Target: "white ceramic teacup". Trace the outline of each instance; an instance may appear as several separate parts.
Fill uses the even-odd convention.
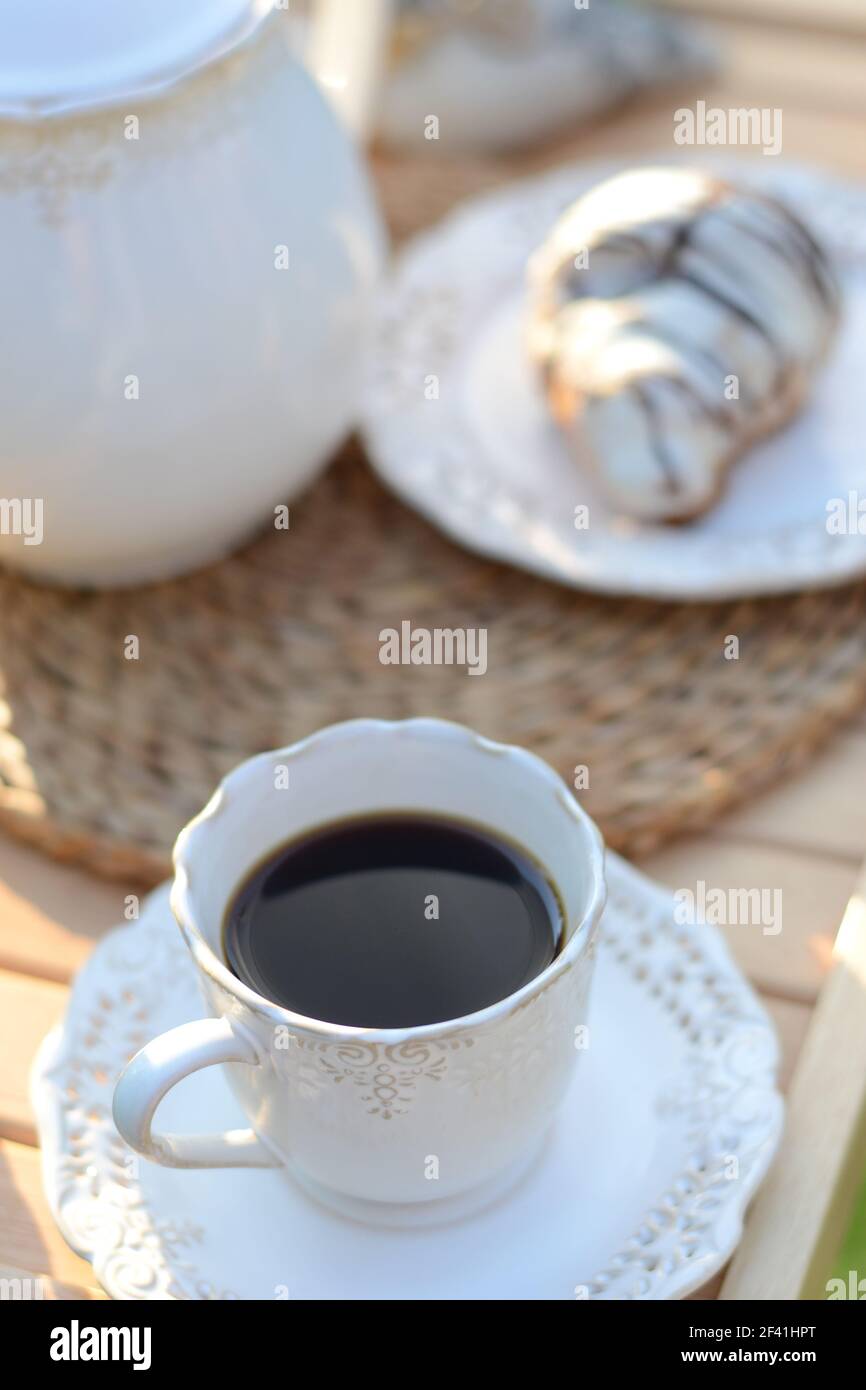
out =
[[[192,954],[211,1016],[173,1029],[143,1047],[117,1080],[113,1112],[120,1133],[139,1154],[175,1167],[283,1166],[315,1195],[354,1217],[391,1222],[448,1218],[493,1199],[519,1175],[535,1155],[570,1081],[586,1016],[596,928],[604,905],[603,846],[598,831],[551,768],[529,752],[489,741],[465,728],[433,718],[391,722],[363,719],[332,726],[291,747],[259,755],[235,769],[177,840],[172,908]],[[470,1015],[434,1024],[396,1029],[346,1027],[298,1015],[261,997],[227,969],[221,946],[223,920],[238,884],[271,850],[317,827],[359,814],[402,810],[460,817],[520,844],[545,867],[561,896],[566,943],[548,967],[514,994]],[[252,1128],[212,1135],[168,1136],[152,1131],[153,1115],[162,1097],[184,1076],[221,1063]]]

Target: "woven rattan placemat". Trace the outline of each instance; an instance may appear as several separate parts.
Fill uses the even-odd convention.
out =
[[[590,786],[580,796],[614,847],[638,854],[683,828],[696,828],[797,764],[862,699],[866,685],[866,587],[755,602],[681,606],[583,596],[462,552],[385,492],[356,454],[347,453],[292,512],[291,530],[270,532],[229,560],[180,581],[134,591],[84,595],[31,586],[6,574],[0,577],[0,645],[6,705],[0,747],[0,823],[57,855],[80,860],[102,873],[150,881],[166,875],[172,838],[229,767],[255,751],[292,741],[331,721],[363,715],[439,714],[538,751],[572,781],[574,767],[587,766]],[[382,665],[379,633],[408,619],[417,628],[486,628],[487,672],[474,677],[463,667]],[[739,659],[725,659],[725,638],[739,638]],[[129,635],[138,637],[138,660],[124,656]]]
[[[866,697],[866,586],[769,600],[689,606],[586,597],[462,552],[383,490],[355,450],[350,450],[292,510],[290,531],[270,531],[231,559],[183,580],[139,590],[87,595],[40,587],[0,572],[0,824],[54,855],[83,862],[102,874],[145,882],[166,876],[173,837],[231,765],[254,752],[293,741],[326,723],[362,715],[438,714],[538,751],[573,782],[575,767],[587,767],[590,785],[578,793],[613,847],[639,855],[682,829],[702,826],[798,764]],[[576,152],[566,143],[518,163],[380,158],[375,167],[386,215],[398,239],[435,219],[461,198]],[[416,628],[485,628],[488,671],[472,677],[461,667],[381,665],[379,633],[407,621]],[[739,659],[724,656],[729,636],[739,638]],[[127,637],[138,637],[138,659],[126,659]]]

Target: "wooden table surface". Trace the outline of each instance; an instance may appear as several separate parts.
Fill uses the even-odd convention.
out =
[[[758,928],[732,927],[725,932],[733,953],[762,996],[780,1032],[786,1080],[793,1068],[829,958],[833,938],[866,848],[866,710],[800,775],[717,825],[710,833],[676,842],[641,865],[672,888],[693,886],[781,889],[784,927],[779,936],[764,936]],[[106,884],[0,837],[0,1272],[43,1276],[46,1297],[98,1298],[91,1267],[70,1251],[55,1228],[42,1192],[36,1134],[28,1099],[28,1071],[38,1043],[64,1010],[70,979],[102,932],[121,920],[126,885]],[[852,0],[669,0],[670,7],[737,16],[707,22],[727,51],[727,66],[721,77],[696,92],[668,95],[631,108],[586,134],[586,154],[626,155],[671,149],[672,109],[700,98],[722,107],[753,105],[783,108],[783,157],[808,160],[856,177],[866,177],[866,5]],[[716,1279],[703,1293],[713,1297],[720,1282]]]

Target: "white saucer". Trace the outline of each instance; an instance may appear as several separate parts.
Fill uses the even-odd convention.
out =
[[[595,485],[577,467],[552,420],[524,347],[525,263],[564,207],[589,186],[626,167],[623,163],[570,165],[468,203],[406,248],[383,297],[377,347],[364,407],[364,437],[369,458],[387,485],[465,547],[577,588],[662,599],[701,600],[837,585],[866,572],[866,516],[862,534],[834,535],[827,531],[827,501],[855,493],[866,500],[866,391],[866,191],[822,174],[780,165],[770,157],[747,161],[711,161],[723,172],[785,198],[837,257],[845,291],[845,317],[838,342],[805,410],[786,430],[753,450],[732,469],[723,499],[705,517],[679,527],[644,525],[612,515]],[[589,506],[589,529],[575,530],[575,507]]]
[[[99,943],[74,985],[66,1018],[41,1046],[31,1077],[47,1195],[60,1229],[109,1293],[121,1299],[470,1299],[679,1298],[698,1287],[724,1264],[739,1239],[744,1211],[776,1148],[782,1126],[782,1102],[775,1085],[777,1046],[771,1023],[731,960],[715,927],[675,925],[671,896],[609,853],[609,904],[604,917],[590,1020],[590,1044],[560,1118],[534,1165],[508,1194],[476,1216],[433,1228],[396,1230],[358,1224],[321,1207],[279,1172],[249,1170],[189,1172],[158,1167],[133,1156],[114,1130],[110,1109],[114,1078],[132,1051],[160,1031],[203,1014],[195,977],[162,887],[146,901],[140,922],[113,930]],[[202,1132],[243,1123],[222,1074],[214,1067],[187,1079],[163,1103],[168,1128]]]

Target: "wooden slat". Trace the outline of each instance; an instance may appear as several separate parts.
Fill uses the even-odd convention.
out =
[[[851,116],[787,109],[784,118],[784,157],[810,163],[851,176],[862,177],[866,174],[866,143],[861,119]],[[683,151],[673,143],[674,112],[681,106],[693,105],[695,95],[682,92],[678,101],[670,101],[662,109],[640,110],[636,107],[627,114],[605,124],[592,140],[581,141],[575,155],[590,158],[607,156],[634,159],[650,157],[682,157]],[[742,90],[723,87],[713,89],[707,99],[726,108],[745,104]],[[743,147],[729,152],[745,159],[767,162],[760,150]],[[716,150],[715,155],[725,155],[725,150]]]
[[[819,856],[719,840],[709,836],[696,840],[682,840],[648,858],[640,867],[672,888],[696,891],[698,879],[708,888],[782,890],[782,931],[777,935],[765,935],[760,926],[730,925],[721,928],[734,956],[754,984],[768,993],[807,1003],[814,1002],[830,961],[833,937],[857,873],[852,865],[833,863]]]
[[[37,1048],[46,1034],[60,1018],[65,1007],[68,991],[65,986],[0,969],[0,1137],[31,1144],[36,1143],[36,1130],[28,1093],[30,1067]]]
[[[95,1283],[91,1266],[70,1249],[57,1229],[42,1190],[39,1152],[31,1147],[0,1139],[0,1264],[49,1275],[63,1283],[85,1288],[92,1287]]]
[[[772,791],[751,801],[748,806],[719,822],[713,838],[781,848],[850,862],[855,868],[866,850],[866,730],[840,734],[812,762],[805,773],[784,780]]]
[[[779,1073],[779,1083],[782,1090],[787,1091],[800,1056],[813,1011],[809,1005],[791,1001],[764,994],[761,999],[777,1030],[781,1053],[781,1063]]]
[[[694,1293],[688,1296],[688,1301],[710,1301],[718,1298],[720,1289],[724,1278],[724,1272],[721,1271]]]
[[[721,1294],[727,1300],[792,1300],[826,1297],[826,1283],[861,1186],[866,1159],[866,866],[850,903],[836,942],[833,967],[819,999],[791,1088],[784,1143],[756,1204]]]
[[[106,1296],[103,1290],[96,1288],[87,1288],[61,1282],[43,1274],[34,1273],[11,1266],[0,1266],[0,1284],[6,1291],[6,1298],[37,1298],[43,1301],[69,1301],[104,1300]]]
[[[738,84],[735,74],[728,74],[724,80],[675,89],[629,105],[625,110],[588,126],[562,147],[562,158],[587,159],[619,158],[636,161],[647,157],[681,159],[684,149],[673,143],[674,112],[681,107],[693,107],[697,97],[724,108],[758,104],[760,90],[748,92]],[[829,112],[818,108],[804,109],[784,103],[782,157],[819,166],[857,178],[866,177],[866,144],[863,117],[854,112]],[[757,148],[742,147],[729,150],[709,149],[707,154],[716,157],[728,153],[767,165],[771,162]],[[538,154],[528,157],[523,166],[528,173],[550,162]],[[760,104],[776,104],[763,97]],[[767,53],[768,68],[772,63],[772,54]]]
[[[844,43],[820,34],[764,30],[751,24],[716,28],[724,68],[717,79],[728,92],[735,90],[743,95],[734,105],[783,106],[783,112],[822,109],[828,113],[848,113],[862,116],[866,111],[866,83],[863,78],[866,61],[866,42],[854,39]]]
[[[794,26],[811,31],[834,32],[838,35],[866,35],[866,12],[862,0],[655,0],[658,7],[702,17],[709,15],[730,20],[744,19],[749,21],[760,20],[770,25],[786,28]]]
[[[79,870],[58,864],[0,834],[0,967],[56,981],[68,981],[89,953],[95,940],[108,928],[123,919],[124,885],[103,883]]]

